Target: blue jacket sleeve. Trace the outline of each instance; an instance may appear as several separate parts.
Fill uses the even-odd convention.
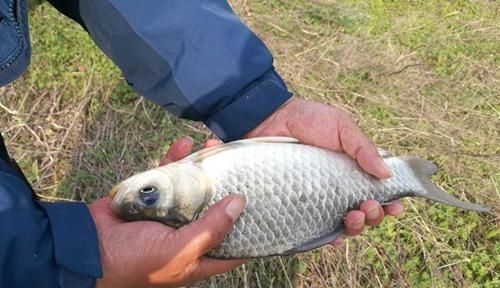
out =
[[[225,141],[237,139],[260,123],[291,96],[279,75],[274,71],[272,56],[261,40],[246,27],[234,13],[225,0],[196,1],[176,0],[163,1],[155,0],[87,0],[73,1],[51,0],[52,4],[84,26],[98,45],[121,69],[128,83],[141,94],[178,116],[188,119],[202,121],[215,133]]]
[[[64,203],[52,204],[33,201],[29,187],[21,179],[4,161],[0,159],[0,287],[64,287],[86,288],[95,286],[95,278],[101,277],[101,270],[97,238],[94,224],[85,205],[80,203]]]

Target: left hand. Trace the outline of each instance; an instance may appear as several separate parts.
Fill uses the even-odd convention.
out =
[[[388,178],[392,176],[379,156],[375,146],[365,135],[346,111],[332,106],[302,99],[296,97],[292,97],[279,108],[260,125],[248,133],[245,137],[270,136],[284,136],[296,138],[303,143],[335,151],[344,152],[357,161],[358,165],[366,172],[380,179]],[[374,226],[381,224],[385,214],[392,215],[398,215],[404,210],[400,201],[394,201],[383,208],[377,201],[367,200],[361,204],[359,210],[354,210],[347,213],[344,223],[346,228],[345,234],[352,236],[361,234],[365,225]],[[339,247],[343,238],[339,238],[332,243]]]

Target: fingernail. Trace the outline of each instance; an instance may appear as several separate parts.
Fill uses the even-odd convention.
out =
[[[383,161],[384,160],[379,158],[380,165],[378,165],[378,167],[382,167],[385,169],[381,169],[379,168],[377,172],[378,172],[377,174],[383,179],[389,178],[392,177],[392,173],[391,170],[387,164]]]
[[[363,228],[364,224],[364,221],[360,219],[358,219],[354,221],[351,226],[353,227],[351,228],[358,230],[356,229],[360,229]]]
[[[402,213],[404,209],[404,208],[400,203],[399,205],[395,205],[393,213],[397,215],[403,214]]]
[[[190,146],[192,142],[192,141],[191,137],[187,136],[184,137],[179,140],[178,149],[184,149]]]
[[[231,198],[230,202],[226,205],[225,211],[227,215],[228,215],[232,218],[233,222],[239,217],[243,210],[246,204],[246,199],[244,196],[240,195],[232,195]]]
[[[210,139],[205,142],[215,145],[218,145],[224,143],[220,140],[216,139]]]
[[[189,144],[194,141],[192,139],[192,138],[188,136],[186,136],[181,139],[181,144],[184,145]]]
[[[377,206],[373,206],[375,207],[369,207],[371,208],[367,209],[366,214],[367,218],[371,219],[371,220],[375,219],[379,217],[379,210]]]

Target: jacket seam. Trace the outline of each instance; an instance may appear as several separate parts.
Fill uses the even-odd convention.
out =
[[[3,62],[5,63],[0,63],[0,72],[2,72],[8,69],[10,65],[12,65],[17,59],[21,53],[22,51],[22,47],[24,46],[22,33],[17,19],[16,18],[17,11],[14,11],[16,1],[19,1],[17,0],[12,0],[9,5],[9,15],[12,22],[13,26],[17,33],[17,37],[18,41],[16,46],[12,53],[11,52],[9,56],[7,56],[5,61]],[[16,8],[21,9],[21,7],[22,3],[19,3],[18,7]]]
[[[133,31],[136,36],[148,46],[167,63],[171,70],[173,70],[171,63],[170,63],[165,59],[157,48],[152,45],[151,46],[147,40],[146,42],[146,39],[132,24],[127,21],[127,19],[116,6],[113,2],[114,1],[107,1],[107,2],[112,9],[125,21],[129,27],[131,31]],[[172,72],[172,79],[179,90],[195,112],[200,115],[206,115],[200,111],[195,107],[193,102],[188,98],[186,93],[183,90],[175,79],[175,78]]]

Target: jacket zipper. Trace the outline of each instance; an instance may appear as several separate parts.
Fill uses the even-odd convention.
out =
[[[16,52],[8,59],[6,63],[1,66],[0,67],[0,71],[4,71],[5,70],[11,65],[12,65],[21,53],[22,52],[23,40],[22,33],[19,26],[17,19],[16,21],[15,12],[15,2],[19,0],[12,0],[10,4],[9,5],[9,14],[15,29],[16,29],[17,35],[19,40],[18,44],[16,48]]]

